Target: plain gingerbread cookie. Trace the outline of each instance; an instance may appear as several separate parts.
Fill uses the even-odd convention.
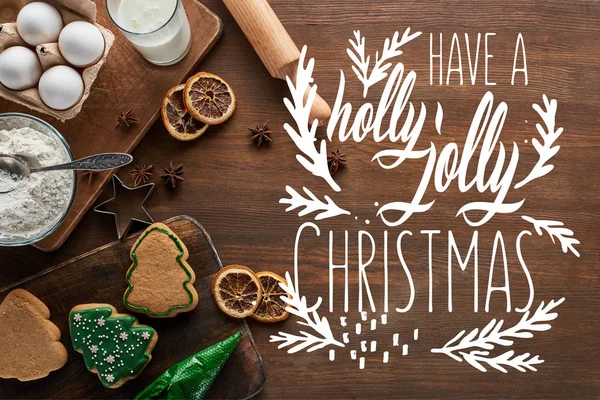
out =
[[[60,341],[61,333],[58,327],[49,320],[50,312],[46,305],[31,293],[22,289],[15,289],[8,294],[0,306],[0,378],[15,378],[21,381],[30,381],[46,377],[50,372],[60,369],[66,364],[68,356],[67,351]]]

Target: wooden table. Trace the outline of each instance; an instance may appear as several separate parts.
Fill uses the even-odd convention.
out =
[[[411,218],[402,228],[388,228],[393,241],[403,228],[415,232],[405,256],[415,279],[417,293],[412,311],[403,315],[390,311],[390,328],[377,333],[401,332],[405,337],[417,326],[420,330],[420,340],[411,345],[409,356],[393,358],[388,365],[374,364],[361,372],[347,354],[340,351],[335,362],[328,361],[327,352],[288,354],[267,341],[281,328],[250,322],[268,374],[262,398],[404,397],[477,398],[597,398],[600,394],[599,295],[600,236],[598,232],[600,181],[596,175],[600,158],[600,135],[598,131],[600,40],[600,3],[581,1],[568,5],[562,1],[433,1],[349,0],[328,2],[271,0],[272,6],[298,45],[306,44],[317,61],[315,75],[321,96],[332,104],[337,91],[340,69],[353,76],[345,51],[353,30],[360,29],[373,53],[389,35],[408,26],[424,34],[408,46],[401,60],[419,76],[412,100],[425,102],[429,113],[421,140],[432,140],[441,146],[451,140],[462,144],[480,97],[489,89],[511,107],[501,139],[506,145],[518,140],[525,174],[537,161],[536,152],[522,140],[535,135],[533,104],[545,93],[559,101],[558,124],[566,129],[558,143],[562,148],[554,160],[555,170],[521,190],[527,200],[522,212],[561,221],[575,232],[581,257],[565,254],[545,236],[528,239],[525,254],[536,287],[535,303],[566,297],[551,331],[541,333],[521,350],[534,352],[547,361],[534,373],[484,372],[429,351],[434,344],[442,344],[461,329],[481,327],[493,317],[482,310],[473,314],[472,269],[455,272],[453,314],[446,312],[446,232],[451,229],[461,249],[466,250],[474,230],[454,215],[460,206],[481,197],[460,193],[454,183],[446,193],[427,196],[437,199],[433,210]],[[155,163],[159,168],[171,161],[185,164],[185,182],[174,192],[159,183],[147,208],[157,221],[184,213],[197,219],[209,232],[224,264],[241,262],[258,270],[271,270],[281,273],[292,269],[295,234],[303,220],[278,205],[287,184],[330,194],[323,182],[307,173],[295,160],[296,148],[281,126],[291,119],[282,103],[287,85],[271,78],[220,0],[204,0],[205,4],[224,20],[223,37],[199,68],[223,76],[235,90],[239,104],[233,118],[192,143],[176,142],[158,122],[133,154],[137,163]],[[423,163],[408,163],[399,171],[385,173],[369,159],[381,147],[369,140],[359,144],[347,142],[338,145],[349,156],[349,165],[335,176],[344,189],[335,199],[358,216],[320,222],[322,238],[307,236],[301,247],[301,288],[310,299],[327,295],[327,233],[331,228],[341,242],[344,228],[350,230],[350,307],[356,311],[357,284],[356,231],[367,228],[381,245],[384,226],[375,219],[371,193],[380,193],[383,200],[410,198],[422,174]],[[471,34],[495,32],[489,76],[498,86],[484,87],[481,67],[474,87],[470,85],[467,69],[463,87],[453,75],[449,86],[429,85],[429,33],[443,32],[445,72],[452,33]],[[31,248],[0,249],[0,287],[114,240],[114,223],[106,216],[89,212],[64,246],[50,255]],[[514,308],[526,304],[527,289],[515,252],[516,233],[532,227],[516,216],[498,216],[478,230],[480,235],[480,303],[483,307],[494,233],[501,229],[505,234]],[[434,312],[427,313],[427,239],[417,233],[423,228],[443,231],[434,241]],[[520,73],[515,86],[509,84],[517,32],[525,37],[530,84],[524,87]],[[248,128],[268,120],[274,132],[272,145],[257,148],[250,143]],[[401,307],[406,299],[406,283],[398,279],[390,288],[395,306]],[[348,79],[345,99],[360,105],[362,89],[355,79]],[[501,313],[506,304],[498,294],[493,295],[493,316],[515,321],[521,315]],[[436,136],[433,120],[437,100],[444,104],[443,136]],[[373,296],[381,302],[381,286],[374,277]],[[380,271],[383,255],[378,251],[373,271]],[[337,329],[339,313],[330,315],[323,310]],[[337,261],[342,262],[342,245],[335,245]],[[392,259],[394,275],[401,269],[396,257]],[[296,330],[292,318],[280,327]],[[373,222],[367,227],[363,221],[369,217]],[[126,170],[119,174],[128,181]],[[111,196],[107,188],[102,198]]]

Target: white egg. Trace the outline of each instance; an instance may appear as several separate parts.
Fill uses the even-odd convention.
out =
[[[81,98],[84,92],[84,83],[80,74],[72,68],[67,66],[59,65],[51,68],[44,72],[40,79],[38,88],[41,99],[47,106],[56,110],[65,110],[74,106]]]
[[[49,4],[42,2],[33,2],[24,6],[19,13],[17,17],[17,30],[22,39],[31,46],[35,46],[45,43],[56,42],[63,27],[63,23],[62,18],[58,10]]]
[[[77,67],[87,67],[96,63],[100,60],[104,52],[105,46],[104,37],[96,26],[88,22],[80,21],[75,21],[65,26],[61,32],[59,38],[59,48],[62,55],[69,63]]]
[[[21,46],[15,46],[7,49],[0,53],[0,83],[6,87],[13,90],[24,90],[35,86],[38,82],[42,73],[42,68],[39,60],[35,52],[28,48]]]

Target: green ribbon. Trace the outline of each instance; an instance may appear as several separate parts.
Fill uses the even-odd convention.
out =
[[[207,392],[231,354],[237,346],[243,334],[239,332],[234,335],[199,352],[171,367],[167,370],[135,397],[135,399],[152,399],[156,398],[167,399],[202,399]]]

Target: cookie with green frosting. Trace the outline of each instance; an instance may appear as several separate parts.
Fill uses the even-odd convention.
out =
[[[72,344],[74,349],[83,355],[84,361],[88,370],[97,374],[105,387],[112,388],[118,388],[127,381],[138,376],[151,359],[151,353],[158,339],[158,335],[154,329],[148,326],[138,324],[136,318],[127,314],[118,314],[115,308],[108,304],[84,304],[73,307],[69,316],[69,322]]]
[[[174,317],[179,313],[193,310],[198,305],[198,295],[193,285],[195,281],[195,275],[193,270],[187,262],[189,254],[187,248],[178,236],[165,225],[161,223],[155,223],[146,229],[132,247],[130,254],[132,264],[126,275],[128,287],[124,295],[124,302],[127,309],[133,312],[143,313],[154,318]]]

